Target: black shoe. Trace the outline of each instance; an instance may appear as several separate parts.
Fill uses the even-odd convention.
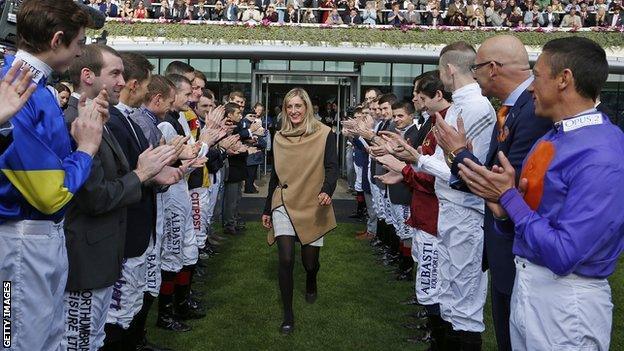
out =
[[[416,330],[420,330],[425,331],[430,329],[428,323],[426,322],[422,323],[409,323],[403,324],[403,327],[407,329]]]
[[[236,231],[240,233],[241,232],[242,232],[246,230],[246,226],[244,225],[237,225],[235,228]]]
[[[404,272],[398,275],[397,274],[396,280],[399,281],[406,281],[410,282],[414,280],[414,278],[411,272],[411,271],[409,272]]]
[[[207,314],[202,310],[201,310],[197,304],[194,304],[188,299],[181,303],[176,306],[176,316],[181,320],[203,319]]]
[[[418,319],[422,319],[428,317],[427,312],[426,310],[420,310],[413,313],[408,314],[408,317]]]
[[[218,254],[219,254],[219,252],[215,250],[215,248],[209,245],[207,245],[200,251],[202,252],[210,258]]]
[[[197,265],[196,265],[194,273],[198,276],[204,276],[206,273],[205,269]]]
[[[169,315],[165,316],[159,315],[156,324],[157,327],[163,329],[176,332],[186,332],[191,331],[192,328],[188,325],[178,320],[174,317]]]
[[[227,227],[223,229],[223,234],[226,235],[236,236],[240,234],[241,233],[234,228],[229,228]]]
[[[209,245],[214,248],[217,247],[218,247],[223,243],[218,240],[214,238],[211,236],[210,236],[207,238],[206,245]]]
[[[305,298],[306,302],[310,304],[314,304],[317,298],[317,293],[315,292],[313,293],[306,293]]]
[[[398,259],[394,259],[390,258],[391,259],[383,260],[382,261],[384,266],[393,266],[397,264],[398,264],[399,260]]]
[[[369,244],[374,247],[377,247],[382,245],[382,243],[380,239],[376,237],[374,238],[376,239],[371,240]]]
[[[427,331],[424,335],[420,336],[416,336],[407,338],[406,341],[410,343],[416,344],[423,343],[429,343],[432,341],[431,332]]]
[[[294,322],[288,322],[290,323],[284,322],[283,322],[280,327],[280,333],[283,335],[289,335],[293,333],[294,329]]]
[[[400,302],[401,305],[412,305],[421,306],[421,305],[418,301],[416,297],[413,297],[405,301]]]
[[[219,242],[226,241],[228,238],[224,236],[221,236],[215,233],[214,233],[210,235],[209,236],[209,237]]]
[[[194,310],[203,310],[204,308],[203,304],[199,299],[189,296],[188,301],[189,307]]]
[[[193,289],[191,289],[189,293],[189,296],[193,299],[197,299],[195,300],[202,298],[204,295],[205,294],[201,292]]]

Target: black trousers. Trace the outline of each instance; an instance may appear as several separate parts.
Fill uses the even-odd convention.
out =
[[[509,322],[510,316],[510,306],[511,296],[501,292],[492,283],[491,288],[492,313],[497,343],[497,350],[502,351],[511,351],[510,332],[509,328],[510,328]]]
[[[250,165],[252,166],[247,166],[247,176],[245,182],[245,191],[247,192],[255,190],[254,186],[253,186],[255,179],[256,181],[257,172],[259,165]]]

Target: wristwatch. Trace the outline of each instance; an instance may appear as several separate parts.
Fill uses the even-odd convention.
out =
[[[447,154],[446,155],[446,161],[449,167],[451,167],[455,159],[459,153],[460,153],[467,148],[465,147],[461,147]]]

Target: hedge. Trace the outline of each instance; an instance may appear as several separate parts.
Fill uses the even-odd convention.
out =
[[[448,27],[442,27],[435,29],[421,27],[383,28],[359,27],[350,28],[342,27],[317,27],[266,25],[261,24],[253,26],[245,25],[207,24],[140,22],[115,21],[106,23],[104,28],[110,37],[163,37],[169,40],[187,40],[196,42],[241,44],[265,41],[287,42],[287,45],[340,46],[346,43],[356,46],[369,46],[383,44],[396,48],[408,45],[440,45],[462,40],[472,44],[479,44],[489,37],[502,33],[514,34],[527,46],[541,46],[551,39],[575,35],[590,38],[606,48],[624,48],[624,30],[604,30],[562,31],[556,30],[552,32],[540,31],[480,29],[459,29]],[[89,36],[98,36],[101,31],[89,31]]]

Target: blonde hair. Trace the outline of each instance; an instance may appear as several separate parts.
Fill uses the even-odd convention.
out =
[[[317,131],[320,127],[320,122],[314,117],[313,106],[310,98],[307,92],[301,88],[294,88],[285,95],[282,108],[282,112],[284,115],[280,132],[283,134],[288,135],[293,133],[299,128],[294,126],[287,114],[287,104],[295,97],[300,97],[304,104],[306,109],[303,119],[302,124],[305,129],[303,135],[306,136],[310,135]]]

